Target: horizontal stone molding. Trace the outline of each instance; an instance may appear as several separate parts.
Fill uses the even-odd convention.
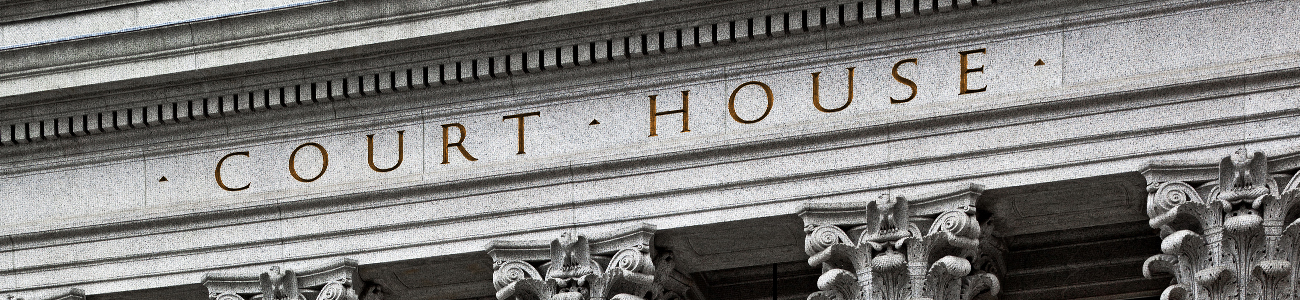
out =
[[[894,3],[865,1],[833,4],[816,8],[757,15],[748,18],[634,34],[613,38],[486,57],[471,57],[426,65],[422,64],[370,74],[299,83],[244,92],[212,95],[203,98],[125,108],[73,116],[0,125],[0,145],[12,146],[58,139],[144,128],[335,101],[350,100],[413,90],[439,87],[616,61],[737,43],[741,43],[904,18],[910,18],[993,4],[993,0],[964,0],[953,2],[935,2],[912,8],[912,3],[895,7]]]
[[[1296,57],[1283,57],[1231,66],[1226,70],[1181,74],[1182,70],[1150,76],[1161,78],[1121,83],[1111,82],[1095,87],[1065,89],[1057,93],[1031,93],[1034,103],[1005,100],[1018,105],[927,111],[901,117],[861,120],[834,119],[804,128],[807,133],[783,138],[741,131],[735,138],[686,146],[674,144],[640,153],[609,154],[590,161],[568,162],[559,157],[539,168],[444,181],[415,180],[380,186],[365,186],[365,191],[330,191],[308,195],[276,196],[245,203],[227,203],[206,207],[159,211],[95,220],[69,219],[8,229],[3,237],[7,248],[26,250],[261,222],[271,222],[336,214],[332,207],[357,211],[562,185],[581,180],[601,180],[724,165],[814,153],[827,153],[839,149],[1068,119],[1194,103],[1222,98],[1296,89],[1300,68],[1286,66]],[[1177,120],[1045,140],[882,161],[865,161],[851,166],[822,169],[810,168],[787,174],[772,174],[726,182],[685,185],[646,192],[638,191],[616,196],[599,195],[551,205],[496,211],[490,214],[405,220],[372,226],[285,235],[281,238],[169,249],[16,268],[3,276],[43,276],[49,270],[81,268],[90,265],[115,265],[158,258],[173,258],[235,249],[301,243],[315,239],[375,236],[410,229],[568,209],[595,207],[619,202],[742,189],[853,176],[876,171],[1053,149],[1080,147],[1168,133],[1191,132],[1213,127],[1261,123],[1268,120],[1295,118],[1300,110],[1283,109],[1245,113],[1206,116],[1193,120]],[[879,192],[1018,174],[1033,174],[1036,180],[1060,180],[1060,171],[1039,179],[1047,170],[1087,166],[1123,173],[1138,169],[1112,168],[1119,163],[1245,144],[1296,140],[1300,135],[1282,132],[1273,136],[1217,139],[1203,144],[1155,149],[1146,152],[1092,153],[1042,162],[1028,158],[1019,165],[953,170],[954,175],[940,179],[928,177],[905,183],[885,183],[868,187],[857,186],[792,195],[762,196],[743,204],[722,204],[704,209],[663,211],[615,221],[599,220],[578,224],[549,225],[449,239],[415,240],[400,244],[343,249],[327,253],[293,254],[277,257],[274,262],[289,262],[341,255],[364,254],[463,241],[473,241],[588,225],[599,225],[712,212],[723,212],[773,204],[785,204],[860,193]],[[55,279],[60,287],[207,271],[217,267],[211,265],[159,271],[130,278]],[[346,76],[347,86],[338,92],[358,93],[353,98],[375,99],[370,91],[385,95],[395,90],[365,89],[366,82],[384,83],[369,76]],[[941,199],[978,196],[983,188],[973,185],[961,191],[921,199],[912,209],[941,206]],[[202,146],[231,145],[284,137],[283,131],[251,138],[223,139]],[[1169,168],[1205,169],[1201,164],[1152,164],[1143,173],[1158,174]],[[1290,157],[1300,156],[1300,149],[1270,159],[1271,168],[1292,170]],[[362,128],[355,123],[343,127],[294,131],[296,136]],[[144,130],[122,132],[121,140],[145,136]],[[256,115],[255,105],[230,113]],[[30,172],[29,168],[4,170],[0,173]],[[360,117],[347,120],[362,123],[375,119]],[[130,150],[124,156],[140,157],[139,150]],[[221,266],[251,266],[244,262]],[[256,98],[233,95],[242,101]],[[464,188],[466,192],[444,192]],[[1015,184],[1033,183],[1026,179]],[[993,189],[1007,185],[995,183]]]
[[[166,130],[162,133],[121,135],[112,135],[121,138],[97,139],[85,143],[98,144],[104,142],[114,144],[116,139],[135,139],[141,137],[150,137],[174,135],[178,132],[193,132],[194,124],[183,131],[168,130],[163,128],[176,128],[176,126],[160,126],[165,124],[185,123],[206,118],[217,118],[238,114],[247,115],[251,112],[298,106],[297,100],[279,97],[282,88],[289,96],[301,91],[309,96],[311,91],[318,90],[322,93],[326,93],[323,87],[330,87],[331,79],[314,83],[298,84],[285,87],[229,94],[215,97],[114,110],[90,114],[28,122],[13,123],[6,125],[0,124],[0,145],[18,145],[76,137],[105,132],[123,131],[135,128],[153,128],[149,131]],[[52,166],[68,166],[59,161],[73,162],[72,166],[120,160],[129,157],[138,157],[138,151],[122,149],[106,149],[89,157],[83,153],[74,153],[43,163],[41,169],[48,169]],[[923,40],[905,45],[890,45],[872,51],[915,51],[933,47],[947,47],[954,43],[965,43],[970,41],[954,40],[959,35],[944,35],[931,40]],[[1091,86],[1072,87],[1066,95],[1040,94],[1034,96],[1050,98],[1074,97],[1118,87],[1109,81],[1104,89]],[[349,82],[349,88],[361,89],[367,84],[357,84],[358,80],[378,82],[403,82],[384,79],[383,73],[373,74],[332,80],[340,85],[345,81]],[[1056,28],[1060,25],[1039,22],[1029,28],[1020,26],[997,29],[1001,32],[1020,30],[1034,31]],[[1219,75],[1232,76],[1240,75],[1242,70],[1266,70],[1284,63],[1268,62],[1254,67],[1246,66]],[[28,147],[0,147],[0,151],[9,152],[20,158],[26,152],[41,152],[46,150]],[[1187,80],[1201,80],[1209,74],[1180,72],[1161,75],[1161,77],[1172,77],[1183,76]],[[355,99],[363,95],[369,97],[375,95],[372,85],[370,91],[351,90],[347,93]],[[10,164],[17,168],[0,169],[0,173],[14,174],[31,171],[16,164]],[[392,76],[406,76],[405,71],[424,72],[425,66],[418,69],[408,69],[401,72],[387,72]],[[304,105],[331,101],[327,96],[317,102],[305,99]],[[1157,80],[1144,84],[1150,86],[1168,83],[1168,80]],[[334,85],[333,90],[338,93],[334,98],[343,98],[341,87]],[[267,98],[285,105],[265,105]],[[218,123],[195,123],[201,126],[222,126]],[[257,132],[261,140],[272,138],[263,132]],[[983,38],[996,38],[976,33],[959,36],[979,36]],[[833,31],[839,34],[856,34],[858,31]],[[250,140],[226,141],[226,145],[245,142]],[[627,90],[634,86],[618,86],[614,90]],[[216,144],[209,142],[199,148],[210,148]],[[369,120],[353,120],[348,123],[367,123]],[[680,84],[676,82],[664,81],[653,84]],[[385,123],[393,122],[392,117],[382,117]],[[427,67],[435,69],[455,68],[453,64],[448,67]],[[582,92],[593,87],[576,87]],[[773,66],[754,66],[758,69],[770,68]],[[638,83],[636,87],[644,88],[646,83]],[[297,134],[311,134],[300,130]],[[1141,86],[1129,84],[1125,86],[1136,87]],[[388,95],[392,91],[380,91]],[[735,47],[729,49],[739,49],[747,47]],[[781,65],[788,68],[793,65]],[[1154,76],[1142,76],[1149,79]],[[273,92],[270,97],[263,97]]]
[[[11,295],[0,294],[0,297],[3,297],[7,300],[85,300],[85,296],[86,294],[84,290],[77,288],[67,288],[62,292],[56,293],[51,296],[46,296],[33,299],[31,298],[16,297]]]
[[[219,209],[205,208],[201,211],[174,211],[162,216],[143,215],[141,220],[109,223],[59,224],[44,228],[17,228],[17,233],[8,235],[14,242],[14,249],[30,249],[95,241],[133,236],[168,233],[231,225],[223,221],[218,223],[195,222],[214,218],[228,220],[242,219],[238,223],[267,221],[272,219],[249,218],[269,209],[277,215],[284,213],[299,217],[306,217],[329,212],[318,212],[319,207],[349,206],[355,208],[376,208],[420,202],[444,200],[473,195],[494,193],[509,189],[536,188],[566,183],[528,179],[552,177],[560,172],[589,180],[608,178],[602,171],[621,166],[641,166],[654,161],[655,166],[621,173],[616,176],[631,176],[712,165],[732,163],[740,156],[748,160],[797,154],[781,150],[780,145],[806,145],[805,141],[831,141],[820,147],[846,147],[834,141],[857,139],[874,139],[863,133],[884,134],[876,128],[868,128],[805,136],[800,139],[733,144],[717,147],[705,152],[673,153],[553,169],[542,169],[524,173],[488,178],[475,178],[449,183],[390,186],[367,193],[343,193],[299,199],[272,199],[261,205],[256,204]],[[722,190],[790,181],[795,179],[808,180],[873,170],[924,164],[964,157],[1021,152],[1035,149],[1052,148],[1126,137],[1146,135],[1148,131],[1182,130],[1198,127],[1217,127],[1233,120],[1211,120],[1200,124],[1171,126],[1116,135],[1092,136],[1041,144],[1021,145],[1015,147],[878,163],[818,172],[787,174],[755,180],[701,186],[688,190],[675,190],[591,200],[582,205],[594,205],[708,190]],[[142,254],[138,257],[107,257],[97,261],[72,261],[55,265],[43,265],[14,271],[18,273],[117,261],[246,247],[331,236],[364,234],[370,232],[435,225],[569,208],[573,203],[558,203],[547,207],[533,207],[462,218],[444,218],[411,223],[352,229],[346,232],[326,232],[283,239],[228,244],[213,248],[199,248]],[[1108,101],[1130,104],[1135,95],[1159,95],[1178,97],[1168,91],[1194,92],[1189,86],[1169,86],[1161,89],[1136,91],[1131,94],[1114,94],[1075,99],[1068,102],[1101,105]],[[884,185],[865,190],[828,191],[820,196],[887,190],[932,184],[939,182],[917,181],[902,185]],[[918,201],[918,209],[933,200],[977,194],[983,187],[971,185],[968,190],[922,197]],[[489,188],[478,193],[449,195],[436,197],[412,196],[438,192],[449,187],[472,188]],[[979,115],[1023,115],[1019,110],[1039,110],[1035,107],[1016,107]],[[1014,172],[1026,172],[1064,166],[1059,164],[1024,166]],[[1127,157],[1110,157],[1073,162],[1077,164],[1095,163],[1131,158]],[[943,180],[973,179],[1001,174],[984,172],[976,175],[947,178]],[[1253,115],[1242,117],[1237,121],[1276,117]],[[1207,148],[1236,146],[1239,144],[1203,144]],[[357,205],[363,199],[388,199],[381,201]],[[931,127],[942,120],[926,120],[923,124]],[[1294,153],[1283,153],[1277,157],[1296,156],[1300,151],[1298,147]],[[951,119],[980,118],[972,115],[950,117]],[[1264,78],[1289,78],[1285,76],[1260,75]],[[510,187],[498,186],[504,183],[515,183]],[[1277,140],[1297,136],[1277,136]],[[805,149],[810,153],[825,149]],[[758,156],[737,154],[755,152]],[[779,199],[771,201],[794,201],[794,199]],[[1145,155],[1159,155],[1164,153],[1156,152]]]
[[[113,0],[109,1],[95,0],[80,0],[60,1],[55,3],[51,3],[47,1],[31,0],[11,0],[7,1],[0,1],[0,23],[13,22],[37,18],[61,15],[93,10],[150,1],[153,0]]]
[[[1211,181],[1219,178],[1220,167],[1217,160],[1201,159],[1189,159],[1185,160],[1156,160],[1149,163],[1139,171],[1152,183],[1180,181],[1195,182]],[[1269,156],[1267,160],[1268,171],[1271,173],[1292,172],[1300,168],[1300,145],[1291,151]]]
[[[213,15],[198,18],[167,21],[130,27],[116,28],[105,31],[66,35],[44,40],[38,40],[20,41],[15,44],[0,44],[0,51],[30,47],[76,40],[103,37],[118,34],[142,31],[230,17],[258,13],[307,5],[317,4],[336,0],[312,0],[286,4],[277,6],[233,11],[227,11]],[[96,11],[110,10],[114,8],[147,1],[110,1],[98,3],[74,3],[80,1],[67,1],[72,3],[65,3],[66,6],[55,5],[47,10],[24,15],[0,16],[0,29],[4,29],[4,19],[14,17],[27,19],[38,18],[55,18],[65,14],[75,14],[83,10]],[[30,9],[34,6],[44,6],[42,5],[23,5],[19,4],[16,10]],[[128,14],[138,12],[131,10]],[[123,17],[119,14],[113,17]]]

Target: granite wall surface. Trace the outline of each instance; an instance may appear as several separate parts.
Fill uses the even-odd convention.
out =
[[[0,121],[0,208],[10,212],[0,227],[0,290],[35,294],[78,286],[90,294],[194,283],[205,271],[261,269],[263,264],[309,265],[344,256],[368,263],[479,251],[492,238],[546,239],[567,228],[611,228],[650,222],[662,229],[796,213],[799,205],[941,190],[973,182],[996,188],[1138,171],[1150,160],[1216,157],[1244,145],[1271,153],[1295,153],[1296,94],[1300,5],[1293,1],[1100,1],[1084,3],[1045,0],[897,8],[897,14],[861,17],[857,2],[730,1],[705,4],[535,2],[438,16],[469,19],[484,13],[499,19],[440,31],[428,24],[350,25],[322,36],[236,42],[208,64],[194,57],[166,56],[112,64],[89,59],[76,71],[62,61],[41,74],[26,68],[69,57],[34,46],[4,49],[19,58],[0,80]],[[275,17],[337,9],[338,2],[210,21],[264,20],[248,28],[272,32]],[[137,34],[164,34],[175,26],[67,43],[138,43]],[[683,97],[689,97],[687,133],[680,114],[651,115],[684,108]],[[348,42],[308,48],[314,38]],[[184,67],[143,67],[175,60]],[[539,10],[521,5],[553,5],[558,10]],[[513,11],[539,12],[530,18],[511,15]],[[187,27],[197,29],[218,25],[200,22]],[[366,142],[373,135],[373,163]],[[347,35],[372,30],[364,39]]]

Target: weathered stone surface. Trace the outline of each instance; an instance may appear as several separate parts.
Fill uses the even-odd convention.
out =
[[[670,259],[671,253],[656,249],[652,240],[655,226],[643,225],[603,234],[591,239],[581,234],[567,233],[549,243],[549,248],[543,248],[538,241],[525,242],[495,241],[489,245],[488,253],[493,259],[493,285],[497,289],[496,298],[501,300],[514,299],[528,300],[547,299],[614,299],[635,300],[658,299],[699,299],[698,292],[690,287],[689,278],[676,278],[687,280],[685,285],[671,284],[676,274]]]
[[[805,224],[805,247],[809,265],[822,267],[823,272],[816,285],[821,291],[809,295],[807,299],[845,300],[856,299],[995,299],[1002,288],[997,273],[1004,269],[1001,251],[989,228],[979,222],[975,215],[975,201],[984,188],[973,185],[957,193],[958,197],[943,195],[910,200],[900,196],[892,200],[885,197],[865,203],[865,214],[854,217],[849,216],[849,203],[823,204],[810,204],[799,213]],[[914,211],[908,208],[914,203],[944,202],[941,212]]]
[[[1158,3],[1035,1],[982,6],[983,1],[947,2],[911,18],[884,21],[856,13],[859,2],[744,1],[720,3],[596,2],[574,8],[557,1],[507,3],[457,13],[425,15],[430,6],[372,7],[344,1],[39,46],[7,49],[0,95],[0,209],[13,212],[0,226],[5,241],[3,290],[34,294],[74,285],[95,294],[189,284],[202,274],[227,270],[257,272],[272,264],[308,265],[345,254],[366,263],[384,263],[434,255],[473,253],[491,239],[552,239],[562,227],[598,231],[646,221],[667,229],[793,214],[805,202],[855,202],[885,194],[911,194],[974,182],[1001,188],[1138,171],[1151,159],[1211,157],[1241,145],[1294,157],[1297,96],[1290,19],[1293,2]],[[650,94],[661,112],[683,108],[683,90],[689,90],[689,132],[683,132],[682,114],[657,115],[655,137],[649,137]],[[1088,209],[1087,205],[1065,205],[1023,216],[1037,222]],[[1032,206],[1063,197],[1031,194],[1009,202]],[[961,94],[961,53],[967,53],[968,90],[986,91]],[[524,119],[525,154],[519,154],[518,114],[538,113]],[[322,35],[297,35],[292,26],[332,28]],[[892,73],[916,83],[916,97],[900,104],[913,91]],[[137,21],[169,16],[146,11]],[[683,32],[681,51],[669,45]],[[367,20],[367,27],[338,20]],[[1109,202],[1124,198],[1100,192]],[[823,110],[812,105],[815,90]],[[1298,168],[1292,163],[1269,172]],[[794,33],[805,25],[816,32]]]
[[[1174,274],[1175,280],[1161,295],[1161,299],[1219,299],[1243,295],[1253,299],[1293,299],[1300,288],[1300,273],[1293,266],[1300,263],[1300,221],[1296,218],[1300,203],[1295,197],[1298,181],[1288,175],[1272,173],[1264,152],[1251,152],[1244,148],[1220,160],[1217,180],[1203,183],[1180,181],[1149,181],[1147,209],[1151,227],[1161,230],[1163,254],[1152,256],[1143,264],[1143,274],[1148,277],[1158,272]]]
[[[258,274],[216,273],[205,274],[201,282],[208,290],[209,298],[215,300],[236,300],[251,299],[282,300],[309,299],[326,300],[360,300],[361,280],[357,275],[357,260],[341,259],[331,263],[297,271],[274,266]]]

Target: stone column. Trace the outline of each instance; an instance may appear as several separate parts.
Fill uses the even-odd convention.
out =
[[[891,200],[886,197],[873,201],[853,203],[816,203],[807,205],[799,212],[805,223],[805,251],[810,255],[809,265],[822,267],[823,272],[816,283],[820,291],[808,296],[810,300],[824,300],[995,299],[1000,290],[999,278],[993,273],[1002,269],[1000,257],[990,234],[976,219],[975,203],[983,188],[976,184],[949,193],[910,200],[900,197]]]
[[[1242,149],[1219,161],[1216,174],[1203,171],[1206,167],[1159,162],[1144,170],[1148,183],[1147,210],[1152,228],[1159,229],[1162,239],[1161,254],[1153,256],[1144,262],[1143,273],[1149,278],[1156,272],[1172,273],[1176,281],[1162,293],[1161,299],[1300,299],[1300,274],[1297,270],[1297,254],[1300,250],[1300,202],[1297,198],[1299,181],[1286,174],[1278,174],[1270,167],[1268,158],[1261,152],[1251,153]],[[1218,176],[1211,178],[1200,178],[1206,173]]]
[[[357,260],[343,259],[337,262],[310,269],[299,271],[272,266],[268,271],[257,274],[238,274],[210,273],[205,275],[202,284],[208,289],[210,300],[245,300],[257,298],[265,300],[305,300],[311,298],[318,300],[371,300],[383,295],[367,293],[368,297],[361,299],[354,288],[354,282],[359,282],[357,271]]]
[[[497,290],[496,298],[503,300],[701,300],[688,279],[676,274],[666,258],[671,254],[655,248],[652,240],[655,229],[653,225],[643,224],[638,226],[590,237],[573,233],[565,233],[559,239],[548,241],[493,241],[487,249],[494,262],[493,283]]]

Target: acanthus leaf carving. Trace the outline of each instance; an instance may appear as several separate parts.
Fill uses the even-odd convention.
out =
[[[693,285],[686,276],[679,274],[673,269],[671,251],[655,252],[652,241],[654,226],[642,225],[627,232],[617,232],[610,238],[593,239],[573,233],[563,233],[560,238],[544,244],[533,242],[518,242],[496,241],[489,246],[489,254],[494,260],[493,281],[498,290],[496,294],[497,299],[538,300],[699,300],[698,291],[692,292]]]
[[[807,298],[810,300],[819,300],[823,299],[827,300],[842,299],[861,299],[863,290],[858,283],[858,278],[852,272],[842,269],[832,269],[819,276],[817,283],[817,287],[822,291],[814,293]]]
[[[908,199],[902,197],[884,198],[862,204],[862,218],[852,221],[835,221],[843,218],[819,217],[820,210],[839,215],[841,211],[831,212],[831,207],[843,207],[836,204],[826,204],[824,209],[815,204],[807,206],[801,214],[805,221],[805,250],[810,255],[809,265],[823,267],[823,273],[818,280],[819,291],[808,296],[808,300],[900,300],[917,299],[946,300],[995,299],[1001,288],[996,275],[989,272],[1001,269],[999,256],[982,254],[983,248],[996,251],[1000,247],[982,247],[981,240],[994,238],[984,232],[975,215],[974,202],[982,188],[972,185],[972,196],[954,199],[969,201],[929,215],[911,215]],[[855,241],[849,239],[843,228],[862,230]]]
[[[271,266],[264,272],[252,274],[242,273],[229,274],[223,273],[210,273],[205,275],[202,284],[207,287],[211,300],[302,300],[312,299],[321,300],[361,300],[354,283],[359,282],[357,271],[358,261],[351,259],[340,259],[336,261],[301,271],[284,268],[279,266]],[[367,292],[365,300],[381,300],[382,296]],[[379,286],[376,284],[371,286],[370,292],[379,293]]]
[[[1176,282],[1162,293],[1162,299],[1240,299],[1251,300],[1300,299],[1296,292],[1300,274],[1295,270],[1297,246],[1295,235],[1300,234],[1300,225],[1296,225],[1297,205],[1297,180],[1293,178],[1283,191],[1269,172],[1268,159],[1262,152],[1251,152],[1241,149],[1219,160],[1218,180],[1208,182],[1197,188],[1186,182],[1153,182],[1149,184],[1147,209],[1151,226],[1162,231],[1161,254],[1148,258],[1142,270],[1148,279],[1158,272],[1173,273]]]

